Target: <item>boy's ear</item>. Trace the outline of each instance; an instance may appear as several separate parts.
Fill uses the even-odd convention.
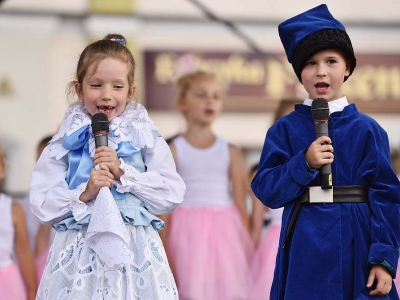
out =
[[[83,101],[83,96],[82,87],[80,83],[76,82],[75,85],[75,91],[78,96],[79,100]]]
[[[346,60],[346,68],[344,76],[345,74],[345,76],[349,76],[350,74],[350,61],[348,60]]]

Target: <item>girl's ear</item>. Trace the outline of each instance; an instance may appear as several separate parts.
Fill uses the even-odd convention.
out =
[[[178,109],[182,112],[184,112],[186,107],[186,104],[183,98],[181,97],[177,99],[177,105]]]
[[[1,161],[1,157],[0,159],[0,183],[5,177],[6,170],[5,167],[6,169],[4,159],[3,157],[3,162]],[[1,156],[1,152],[0,154]]]
[[[75,89],[76,93],[78,96],[79,100],[83,101],[84,97],[83,99],[83,94],[82,87],[80,83],[76,82],[75,85]]]
[[[136,90],[136,86],[134,85],[132,85],[129,90],[128,93],[128,99],[131,99],[134,95]]]

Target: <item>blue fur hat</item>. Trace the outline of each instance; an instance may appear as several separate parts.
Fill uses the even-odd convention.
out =
[[[350,74],[344,78],[344,82],[351,75],[356,65],[356,60],[351,41],[343,24],[334,18],[329,11],[327,5],[323,4],[318,6],[291,18],[279,24],[278,28],[279,34],[289,62],[291,63],[298,78],[301,83],[301,72],[305,64],[310,57],[320,51],[327,49],[338,49],[342,51],[349,62]]]

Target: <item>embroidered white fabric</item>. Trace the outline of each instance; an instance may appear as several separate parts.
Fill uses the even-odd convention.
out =
[[[158,234],[152,226],[137,226],[127,225],[127,232],[130,238],[129,249],[132,260],[128,263],[119,264],[110,269],[104,263],[87,244],[87,226],[80,230],[71,230],[56,233],[55,239],[51,247],[37,296],[37,300],[49,299],[54,300],[86,300],[90,299],[119,300],[139,300],[153,300],[157,299],[170,300],[178,300],[178,294],[174,279],[168,264],[166,255],[161,241]]]
[[[157,188],[161,188],[166,185],[161,176],[156,172],[152,171],[146,172],[145,175],[137,170],[133,166],[127,165],[120,157],[120,169],[124,171],[124,174],[121,176],[119,181],[115,181],[116,186],[118,192],[123,193],[130,192],[136,195],[140,193],[143,187],[147,187],[156,189]]]
[[[71,190],[71,201],[69,204],[69,209],[71,210],[75,220],[79,221],[83,219],[83,218],[91,213],[91,208],[94,202],[90,201],[86,203],[85,203],[79,200],[81,194],[85,191],[87,184],[87,182],[85,182],[81,184],[76,188],[77,189]]]
[[[106,187],[102,187],[100,190],[92,207],[91,217],[87,232],[87,244],[98,256],[104,264],[104,268],[112,269],[115,265],[124,264],[129,264],[133,260],[132,253],[128,247],[130,239],[125,225],[122,219],[121,215],[110,190]]]
[[[122,114],[112,120],[109,127],[110,131],[108,137],[108,146],[116,150],[120,141],[129,142],[132,146],[139,150],[145,147],[152,149],[155,141],[151,130],[158,130],[154,123],[149,117],[147,111],[144,106],[134,101],[129,101]],[[91,124],[91,117],[85,107],[81,102],[68,107],[64,116],[58,133],[54,135],[50,143],[50,156],[59,159],[65,156],[70,151],[62,146],[62,142],[64,135],[70,136],[70,135],[83,127]],[[90,154],[93,158],[95,151],[95,144],[91,126],[89,126],[89,148]]]

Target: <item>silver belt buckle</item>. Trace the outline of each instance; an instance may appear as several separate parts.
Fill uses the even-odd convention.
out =
[[[333,203],[333,188],[331,189],[322,189],[322,188],[318,186],[316,187],[309,187],[309,202],[312,203]]]

